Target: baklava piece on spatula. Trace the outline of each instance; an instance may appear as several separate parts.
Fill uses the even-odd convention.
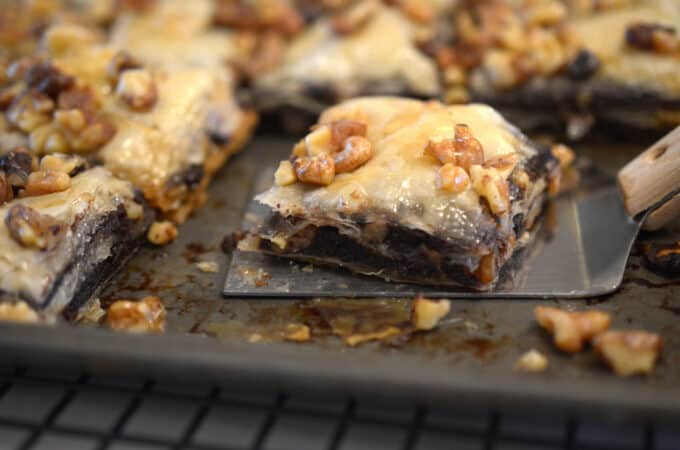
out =
[[[294,147],[290,160],[282,161],[275,174],[275,186],[257,197],[257,201],[270,208],[271,214],[253,235],[240,243],[240,248],[290,258],[343,267],[359,273],[378,276],[388,280],[463,287],[479,290],[490,290],[515,252],[527,244],[549,193],[556,191],[559,180],[559,164],[548,148],[538,147],[491,108],[485,105],[447,106],[435,101],[428,102],[392,97],[367,97],[344,102],[325,111],[310,133]]]

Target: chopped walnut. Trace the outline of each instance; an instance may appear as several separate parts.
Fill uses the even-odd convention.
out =
[[[471,165],[484,163],[484,156],[483,149],[480,142],[472,136],[471,132],[468,126],[464,124],[456,124],[454,139],[434,140],[430,139],[425,151],[436,158],[443,164],[451,163],[462,168],[469,173]]]
[[[289,324],[284,328],[283,335],[285,340],[296,342],[305,342],[310,340],[311,336],[310,328],[306,325],[302,324]]]
[[[40,162],[40,170],[44,172],[48,171],[53,172],[58,172],[66,174],[70,176],[74,176],[78,173],[86,168],[87,164],[85,160],[81,157],[76,155],[54,154],[43,156]]]
[[[544,371],[548,368],[549,362],[546,356],[537,350],[535,349],[531,349],[522,355],[517,361],[514,368],[521,371],[535,373]]]
[[[440,320],[450,312],[450,300],[436,300],[428,299],[420,295],[419,295],[412,301],[411,314],[411,321],[412,325],[415,330],[430,330],[436,327]]]
[[[437,179],[437,188],[450,193],[457,194],[465,191],[470,184],[470,179],[468,173],[462,168],[449,163],[448,163],[439,168]]]
[[[291,162],[287,160],[281,161],[274,175],[275,179],[275,184],[279,186],[285,186],[293,184],[297,181],[297,177],[295,171]]]
[[[37,323],[41,321],[41,319],[37,312],[32,309],[26,302],[22,301],[8,303],[6,302],[0,303],[0,321],[23,323]]]
[[[502,178],[507,179],[515,168],[520,159],[519,153],[506,153],[508,154],[499,155],[491,158],[485,161],[483,165],[486,169],[493,168],[500,174]]]
[[[10,201],[14,198],[14,195],[12,187],[4,171],[0,171],[0,206]]]
[[[478,165],[473,165],[470,170],[470,174],[473,188],[480,196],[486,200],[492,213],[496,215],[508,212],[510,207],[509,187],[505,177],[495,168],[489,168]]]
[[[527,10],[526,15],[526,19],[529,24],[543,26],[548,26],[555,25],[567,17],[567,9],[564,4],[556,0],[549,0],[542,2],[538,2],[530,6]]]
[[[35,161],[33,155],[23,149],[15,149],[0,156],[0,168],[5,174],[7,183],[14,188],[22,188],[26,183],[30,174],[34,169]]]
[[[554,157],[558,160],[562,169],[569,167],[573,162],[575,158],[574,151],[567,146],[563,144],[556,144],[551,147],[551,152]]]
[[[312,157],[321,154],[327,153],[331,151],[331,145],[332,135],[330,127],[327,125],[320,125],[313,129],[304,139],[308,155]]]
[[[379,3],[375,0],[362,0],[351,6],[345,10],[335,15],[331,19],[331,26],[336,33],[343,35],[350,34],[356,31],[367,23],[375,14],[379,8]]]
[[[636,374],[647,374],[653,370],[656,360],[662,348],[662,341],[659,335],[640,330],[611,330],[598,335],[593,341],[593,346],[601,358],[620,376],[630,376]]]
[[[51,119],[51,115],[54,108],[54,102],[47,96],[36,91],[31,91],[16,98],[9,107],[6,113],[7,121],[25,132],[30,132],[42,125],[48,123]]]
[[[566,311],[553,307],[539,306],[535,308],[535,317],[540,326],[553,335],[555,345],[562,350],[569,353],[575,353],[581,351],[585,342],[589,341],[595,336],[603,332],[609,328],[611,322],[611,318],[609,314],[604,312],[595,310],[579,312]]]
[[[158,246],[166,245],[175,240],[178,234],[178,231],[175,225],[169,221],[162,221],[158,222],[154,222],[149,229],[147,235],[148,241],[155,245],[160,245]]]
[[[24,187],[20,194],[23,197],[43,195],[67,190],[71,185],[71,178],[67,173],[51,170],[45,171],[37,171],[30,174]]]
[[[399,8],[412,20],[419,23],[427,23],[432,21],[436,16],[436,12],[430,4],[421,0],[399,0]]]
[[[286,47],[286,42],[279,32],[265,32],[257,37],[257,44],[252,54],[243,68],[246,76],[251,79],[254,79],[266,72],[278,66],[284,58]]]
[[[217,273],[219,270],[219,266],[216,262],[212,261],[203,261],[196,263],[196,267],[202,272],[209,273]]]
[[[125,331],[135,333],[161,333],[165,331],[166,311],[164,306],[160,298],[153,296],[148,296],[138,301],[122,300],[115,301],[108,309],[105,324],[110,328],[117,331]]]
[[[364,137],[360,136],[350,136],[345,140],[344,147],[340,152],[334,155],[335,172],[340,173],[351,172],[369,161],[373,155],[373,150],[370,141]]]
[[[130,69],[121,73],[116,89],[116,93],[131,109],[143,111],[150,109],[156,103],[158,96],[156,85],[150,72],[145,69]]]
[[[342,150],[346,140],[352,136],[366,137],[367,125],[363,122],[351,119],[340,119],[334,121],[329,124],[331,133],[330,148],[331,152],[336,152]]]
[[[34,209],[20,203],[13,206],[9,209],[5,218],[5,223],[13,240],[24,247],[33,247],[42,250],[48,250],[54,248],[61,240],[68,228],[66,223],[46,214],[42,214]]]
[[[625,37],[627,45],[642,50],[663,53],[672,53],[680,49],[680,43],[675,28],[659,24],[651,23],[638,23],[629,26],[626,31]]]
[[[119,51],[112,57],[107,66],[107,74],[109,78],[113,83],[117,83],[122,72],[132,69],[137,69],[141,67],[141,63],[126,51]]]
[[[24,79],[28,87],[34,89],[43,94],[55,100],[61,92],[73,86],[75,82],[74,78],[63,73],[58,69],[49,61],[43,61],[33,65],[27,70]]]
[[[334,180],[335,174],[335,165],[333,157],[327,154],[319,154],[315,156],[296,158],[293,164],[297,177],[301,182],[305,183],[325,186],[330,184]]]

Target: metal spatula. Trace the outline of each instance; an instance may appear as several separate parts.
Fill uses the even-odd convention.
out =
[[[491,292],[473,292],[406,284],[390,283],[374,278],[357,275],[341,270],[307,266],[255,253],[235,252],[223,291],[225,296],[292,297],[403,297],[421,293],[425,295],[486,298],[495,297],[547,298],[552,297],[570,298],[601,296],[615,291],[621,284],[629,253],[641,228],[652,229],[660,228],[673,218],[680,215],[680,127],[641,154],[619,172],[618,187],[614,181],[598,189],[582,189],[560,197],[553,202],[552,220],[556,224],[548,239],[541,240],[528,252],[519,269],[509,280],[502,282]],[[264,277],[258,282],[253,281],[254,276]]]

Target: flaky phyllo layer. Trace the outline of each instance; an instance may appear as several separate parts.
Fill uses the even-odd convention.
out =
[[[257,200],[272,209],[272,217],[257,232],[258,239],[247,241],[243,247],[291,257],[304,258],[346,266],[361,273],[375,274],[388,279],[465,286],[483,289],[493,286],[500,269],[525,239],[524,234],[533,224],[548,191],[557,189],[559,164],[548,150],[538,148],[490,107],[482,105],[454,106],[389,97],[371,97],[345,102],[324,112],[312,132],[296,145],[290,160],[282,162],[276,173],[275,186],[258,196]]]

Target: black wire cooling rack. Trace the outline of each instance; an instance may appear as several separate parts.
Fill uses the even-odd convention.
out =
[[[390,407],[372,405],[353,398],[314,399],[291,396],[284,392],[264,391],[251,392],[223,387],[192,385],[184,386],[146,380],[94,377],[86,374],[0,367],[0,449],[64,450],[142,450],[183,449],[200,450],[233,449],[294,450],[323,449],[514,450],[587,449],[680,450],[680,427],[663,427],[640,423],[598,423],[572,417],[557,416],[550,411],[539,411],[530,416],[498,411],[440,410],[419,406],[394,405]]]

